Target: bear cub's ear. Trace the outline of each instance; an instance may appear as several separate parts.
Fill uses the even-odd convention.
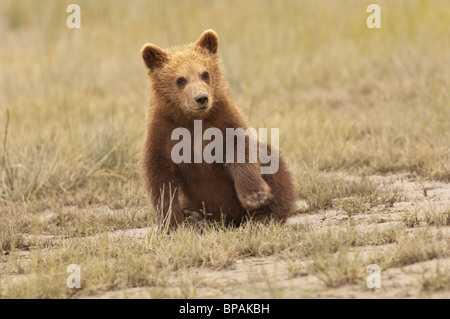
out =
[[[197,41],[196,44],[197,45],[206,49],[212,54],[216,54],[218,49],[218,37],[216,33],[212,30],[206,30]]]
[[[148,68],[152,71],[157,68],[162,66],[167,62],[168,58],[168,54],[160,48],[158,46],[151,44],[147,44],[142,48],[141,53],[142,57]]]

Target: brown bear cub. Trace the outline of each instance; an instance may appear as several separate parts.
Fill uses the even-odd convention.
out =
[[[272,174],[261,174],[261,167],[267,165],[258,158],[255,162],[249,161],[248,145],[250,138],[245,136],[245,153],[246,161],[225,161],[225,152],[222,152],[224,160],[210,163],[194,161],[175,163],[172,157],[173,148],[179,142],[171,137],[175,129],[182,128],[191,133],[192,139],[190,154],[194,154],[194,122],[201,120],[203,132],[209,128],[216,128],[225,134],[227,128],[241,128],[245,130],[250,127],[240,112],[232,102],[218,51],[218,37],[214,31],[206,30],[196,42],[186,46],[164,50],[153,44],[146,44],[141,52],[144,61],[149,70],[152,94],[148,117],[148,124],[143,161],[145,179],[154,206],[170,223],[173,228],[187,220],[188,216],[201,216],[207,220],[224,222],[228,225],[239,225],[248,219],[265,222],[272,220],[284,222],[292,211],[296,199],[294,186],[290,172],[281,157],[278,158],[278,170]],[[209,141],[202,140],[200,146],[203,150]],[[272,152],[268,143],[268,154]],[[225,151],[225,140],[223,147]]]

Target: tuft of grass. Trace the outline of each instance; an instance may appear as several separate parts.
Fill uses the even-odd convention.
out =
[[[330,255],[315,254],[313,257],[313,262],[310,267],[310,271],[324,283],[328,287],[337,287],[346,284],[355,284],[360,283],[362,279],[366,276],[364,266],[358,254],[356,253],[349,253],[346,247],[341,247],[336,254]]]
[[[450,250],[448,241],[442,239],[442,237],[439,233],[435,234],[430,233],[430,229],[418,229],[413,236],[409,235],[400,237],[397,244],[386,252],[376,257],[372,258],[370,263],[374,263],[379,265],[383,268],[400,267],[416,263],[433,259],[438,259],[448,257]]]
[[[420,289],[427,292],[436,291],[446,291],[450,290],[450,267],[444,262],[444,266],[438,261],[436,264],[435,268],[428,271],[424,272],[419,280]]]
[[[370,203],[369,203],[361,198],[358,198],[354,199],[346,199],[342,200],[340,204],[340,208],[345,211],[348,216],[349,217],[354,216],[352,215],[363,213],[366,209],[370,207]]]
[[[308,274],[308,270],[306,266],[297,262],[290,260],[288,260],[287,263],[287,270],[289,278],[293,278],[307,276]]]
[[[2,222],[0,225],[0,256],[6,253],[12,252],[16,249],[29,248],[25,241],[22,235],[17,228],[16,224],[12,222]]]
[[[450,207],[446,207],[446,208],[442,210],[438,210],[434,209],[424,210],[424,219],[427,225],[441,227],[450,226]]]
[[[303,198],[307,201],[309,206],[306,212],[313,212],[319,210],[323,210],[335,207],[344,209],[350,215],[363,212],[366,207],[377,204],[390,204],[402,198],[397,189],[383,187],[377,183],[363,176],[356,179],[350,179],[343,176],[312,171],[313,172],[303,172],[299,179],[299,197]]]
[[[403,221],[407,227],[411,228],[413,227],[417,227],[423,224],[430,226],[443,227],[450,225],[450,210],[448,207],[441,209],[433,207],[419,207],[413,210],[405,212],[403,217]]]
[[[419,215],[420,209],[416,209],[416,210],[404,213],[403,220],[404,225],[409,228],[417,227],[419,226],[421,222],[420,223]]]

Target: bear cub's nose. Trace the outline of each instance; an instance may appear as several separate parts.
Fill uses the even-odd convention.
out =
[[[200,95],[196,97],[195,96],[195,100],[201,107],[202,108],[206,107],[207,104],[209,99],[208,100],[208,95],[204,94],[203,94],[201,95]]]

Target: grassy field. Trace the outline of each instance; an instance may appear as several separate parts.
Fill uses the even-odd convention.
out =
[[[447,0],[377,1],[381,8],[382,29],[368,29],[366,7],[374,1],[268,1],[256,0],[234,1],[77,1],[81,8],[81,29],[66,28],[68,1],[1,0],[0,7],[0,298],[112,298],[133,297],[172,298],[245,297],[249,298],[382,297],[450,297],[450,6]],[[155,216],[142,182],[139,162],[145,131],[145,117],[149,98],[147,72],[139,52],[147,41],[165,47],[192,42],[209,27],[219,33],[219,47],[235,101],[254,127],[280,128],[280,148],[294,173],[299,196],[305,203],[286,225],[250,225],[235,229],[208,226],[201,231],[185,226],[168,235],[156,231]],[[367,265],[378,264],[382,271],[382,288],[374,290],[366,288]],[[81,289],[68,289],[66,283],[70,263],[81,267]]]

